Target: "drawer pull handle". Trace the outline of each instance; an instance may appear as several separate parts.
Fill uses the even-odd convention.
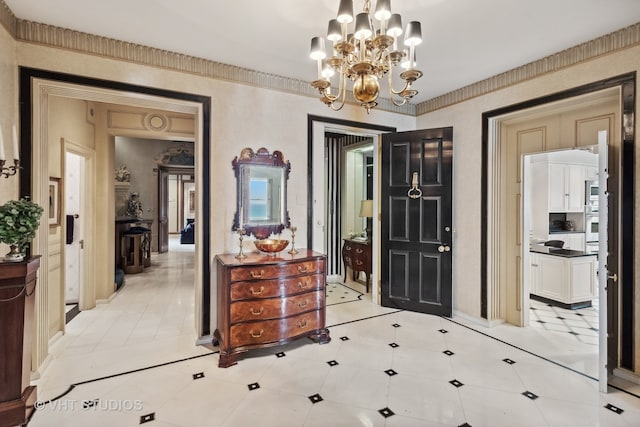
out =
[[[305,319],[298,322],[298,327],[301,328],[305,328],[307,325],[307,320]]]
[[[252,329],[249,333],[252,338],[259,338],[263,335],[264,331],[264,329],[260,329],[259,333],[257,334],[254,333]]]
[[[304,299],[306,300],[298,302],[298,307],[303,308],[307,306],[308,304],[308,300]]]
[[[356,251],[357,254],[361,254],[364,253],[364,250],[363,250],[359,248],[357,248]]]
[[[307,279],[304,283],[302,282],[298,282],[298,286],[302,289],[307,289],[309,287],[310,281]]]
[[[260,307],[260,310],[256,312],[252,306],[249,311],[250,311],[251,314],[256,315],[261,315],[263,313],[264,309],[264,307]]]
[[[250,276],[254,279],[257,279],[262,278],[263,274],[264,276],[264,270],[260,270],[260,273],[257,274],[253,271],[250,272]]]
[[[309,269],[308,270],[308,266],[304,265],[299,265],[298,267],[298,271],[301,273],[307,273]]]
[[[252,295],[258,295],[262,294],[265,288],[263,287],[265,286],[260,286],[259,290],[257,291],[254,290],[252,286],[250,289],[250,291]]]
[[[363,265],[363,262],[360,260],[356,260],[356,264],[359,265]]]

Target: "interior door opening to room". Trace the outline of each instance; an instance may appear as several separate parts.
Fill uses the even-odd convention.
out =
[[[379,180],[378,174],[379,152],[379,136],[384,133],[396,131],[391,127],[308,115],[308,160],[307,164],[309,175],[307,202],[307,247],[322,253],[328,253],[328,238],[327,207],[330,203],[327,178],[330,174],[327,170],[328,166],[327,153],[325,148],[326,132],[353,135],[368,136],[373,138],[373,169],[372,239],[376,241],[378,234],[378,190]],[[379,301],[378,285],[379,271],[378,261],[379,257],[377,246],[373,244],[372,251],[371,295],[373,301]],[[341,261],[340,256],[341,242],[334,237],[331,241],[333,252],[334,266],[339,266]]]
[[[523,294],[523,245],[529,246],[528,236],[523,237],[521,178],[522,170],[521,156],[526,153],[551,151],[573,147],[584,147],[597,144],[599,130],[608,130],[609,140],[607,175],[610,194],[608,214],[611,219],[608,224],[608,266],[611,276],[617,279],[616,284],[610,279],[607,285],[609,292],[606,309],[608,318],[607,329],[597,331],[609,339],[606,347],[607,360],[599,362],[606,365],[609,375],[625,369],[632,378],[635,339],[633,321],[623,319],[633,319],[634,265],[633,239],[622,239],[623,235],[634,236],[634,205],[624,200],[634,200],[634,137],[635,75],[623,75],[492,111],[483,114],[483,198],[481,296],[481,314],[490,325],[505,322],[520,326],[524,325]],[[557,355],[555,362],[562,364],[562,355]]]
[[[373,206],[373,188],[374,162],[373,157],[375,136],[350,134],[335,132],[325,132],[326,151],[325,168],[327,172],[325,178],[326,203],[325,222],[326,226],[325,245],[328,262],[327,272],[331,280],[344,281],[349,275],[358,282],[363,275],[370,275],[371,260],[361,263],[364,270],[358,270],[356,265],[347,267],[342,251],[344,239],[361,239],[363,244],[367,245],[372,242],[371,236],[366,236],[367,228],[373,222],[368,213],[362,210],[363,203],[366,208],[368,202]],[[372,251],[365,251],[370,256]],[[368,232],[372,234],[371,227]]]

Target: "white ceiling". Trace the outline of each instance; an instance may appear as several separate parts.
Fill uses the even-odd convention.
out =
[[[308,55],[311,36],[326,35],[327,21],[336,16],[339,0],[108,0],[57,0],[53,2],[38,0],[3,0],[18,18],[52,25],[158,48],[310,82],[316,78],[316,67]],[[421,21],[424,42],[417,48],[418,67],[425,75],[413,86],[421,93],[413,99],[416,103],[429,99],[636,23],[640,21],[640,0],[391,0],[392,10],[402,15],[404,25],[411,20]],[[361,11],[364,0],[354,0],[355,13]]]

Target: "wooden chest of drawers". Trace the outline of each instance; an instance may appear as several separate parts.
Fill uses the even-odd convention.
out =
[[[302,250],[297,254],[272,257],[256,253],[248,254],[247,258],[240,261],[232,254],[216,255],[217,300],[217,328],[213,335],[218,342],[220,350],[219,367],[228,367],[236,364],[238,354],[252,349],[279,345],[303,337],[309,337],[320,343],[326,343],[330,341],[329,331],[325,328],[326,316],[325,309],[326,259],[324,255],[308,250]]]
[[[371,241],[360,241],[349,239],[343,239],[344,241],[342,252],[345,273],[344,274],[344,280],[346,283],[347,267],[351,268],[353,272],[354,280],[356,279],[356,273],[362,271],[366,273],[366,291],[368,294],[369,290],[370,277],[372,270],[372,262]]]

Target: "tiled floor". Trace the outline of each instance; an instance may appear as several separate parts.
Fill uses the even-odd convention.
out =
[[[53,346],[53,360],[38,383],[39,407],[29,426],[194,426],[305,426],[404,426],[637,426],[640,419],[640,399],[616,390],[600,395],[596,381],[487,336],[472,329],[460,319],[448,319],[378,307],[354,284],[347,286],[328,284],[327,321],[333,341],[322,346],[305,339],[276,348],[257,351],[240,358],[238,365],[225,369],[218,368],[216,348],[196,347],[193,326],[193,254],[183,251],[153,256],[153,265],[143,274],[127,276],[127,284],[111,302],[81,313],[68,324],[67,334]]]

